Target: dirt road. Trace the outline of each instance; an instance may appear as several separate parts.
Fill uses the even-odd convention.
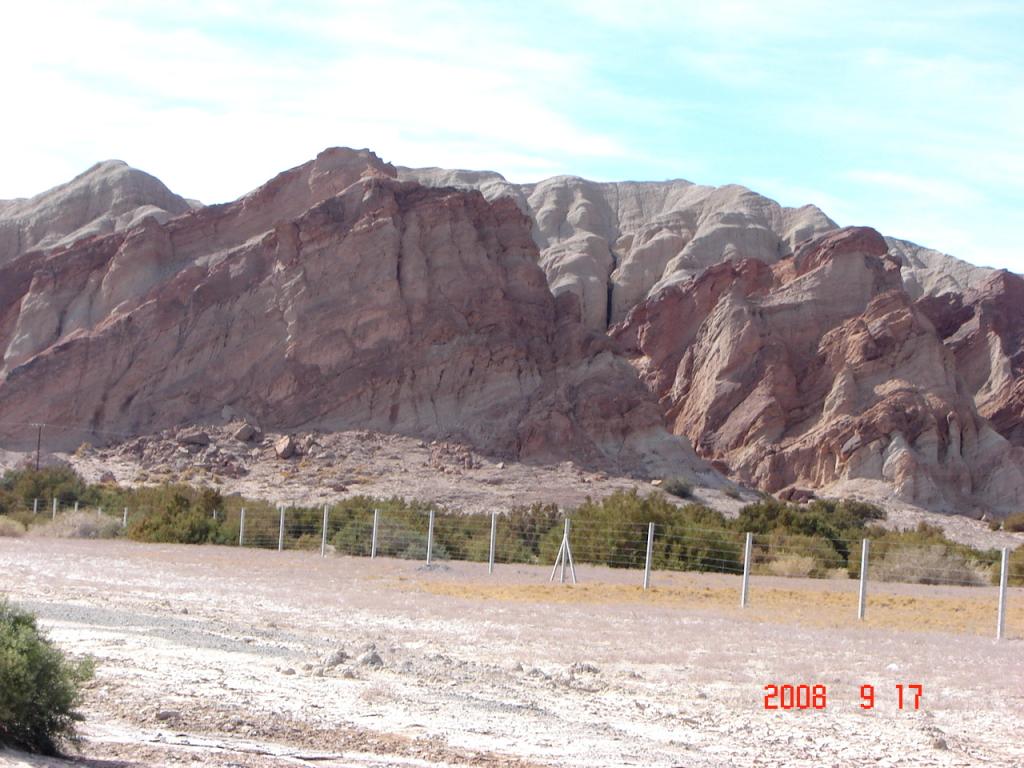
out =
[[[855,597],[848,582],[754,579],[750,609],[735,608],[737,578],[717,575],[655,574],[655,591],[645,594],[636,587],[638,573],[582,568],[580,587],[547,586],[548,568],[500,565],[493,577],[479,564],[447,564],[427,571],[421,563],[319,556],[309,553],[67,540],[0,539],[0,588],[12,600],[37,612],[52,637],[68,652],[96,656],[98,674],[87,693],[81,763],[88,765],[332,766],[439,765],[522,766],[1024,766],[1024,589],[1011,591],[1010,639],[995,643],[993,589],[875,588],[866,624],[850,620]],[[826,686],[824,709],[766,711],[766,684]],[[64,765],[6,755],[0,765]],[[861,685],[874,685],[874,709],[862,709]],[[911,683],[924,686],[919,709],[914,710]],[[904,710],[898,709],[898,685],[904,685]]]

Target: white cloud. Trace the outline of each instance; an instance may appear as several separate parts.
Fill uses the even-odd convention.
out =
[[[285,167],[306,160],[328,145],[368,146],[398,163],[410,163],[431,153],[432,163],[485,164],[513,177],[542,170],[566,171],[574,158],[624,157],[629,150],[613,137],[572,120],[561,107],[564,82],[572,81],[582,92],[588,87],[585,56],[538,49],[479,27],[458,25],[458,9],[445,3],[392,6],[368,4],[313,4],[318,13],[291,12],[281,5],[222,2],[209,7],[186,3],[174,13],[174,23],[164,23],[157,4],[135,6],[129,15],[110,3],[86,7],[41,2],[23,6],[12,20],[11,44],[0,52],[0,67],[20,73],[9,85],[8,99],[25,118],[0,124],[2,146],[27,148],[6,160],[0,196],[27,195],[65,179],[101,158],[120,157],[161,177],[177,191],[207,200],[232,199]],[[279,49],[226,38],[218,24],[250,24],[259,23],[256,33],[296,37]]]

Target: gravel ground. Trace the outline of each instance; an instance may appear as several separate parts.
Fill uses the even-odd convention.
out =
[[[638,573],[581,567],[579,587],[547,585],[548,568],[500,565],[492,577],[478,564],[450,563],[428,569],[418,563],[223,548],[44,539],[0,540],[2,588],[9,598],[36,611],[52,637],[71,654],[93,654],[99,667],[82,709],[87,718],[78,764],[107,768],[142,765],[287,766],[500,766],[1022,766],[1024,747],[1018,735],[1024,708],[1024,590],[1011,590],[1010,639],[995,643],[992,588],[873,587],[867,623],[854,626],[851,583],[755,578],[750,609],[742,612],[735,605],[737,578],[717,575],[655,573],[656,589],[645,594],[636,587]],[[827,706],[820,710],[765,711],[764,686],[769,683],[827,685]],[[920,710],[897,708],[898,684],[921,684],[924,692]],[[0,765],[60,766],[68,764],[0,753]],[[860,709],[860,685],[875,685],[876,707]]]

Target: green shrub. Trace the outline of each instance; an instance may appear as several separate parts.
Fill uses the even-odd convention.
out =
[[[0,744],[49,755],[57,754],[60,741],[75,738],[75,724],[83,718],[74,710],[80,702],[80,685],[92,676],[92,662],[69,662],[39,630],[32,615],[9,605],[6,601],[0,601]]]
[[[664,480],[661,486],[662,490],[671,495],[684,499],[690,499],[693,495],[693,485],[685,480],[677,478],[668,478]]]
[[[162,509],[155,510],[134,519],[127,529],[127,536],[135,540],[159,543],[188,543],[195,544],[206,543],[213,540],[219,526],[212,516],[203,512],[184,495],[179,493],[174,495],[169,504]]]

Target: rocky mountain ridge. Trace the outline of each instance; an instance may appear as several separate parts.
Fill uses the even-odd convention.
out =
[[[571,176],[513,185],[496,173],[392,167],[367,150],[334,149],[278,176],[234,203],[197,208],[124,164],[106,163],[33,200],[0,202],[0,439],[8,449],[25,441],[25,420],[77,425],[95,436],[142,434],[180,425],[245,417],[269,429],[362,429],[463,442],[489,455],[545,463],[569,459],[648,477],[679,473],[724,487],[702,458],[733,479],[772,492],[882,487],[890,498],[944,511],[1003,514],[1015,510],[1024,487],[1023,280],[862,228],[841,228],[814,205],[788,209],[742,186],[706,187],[685,181],[597,183]]]
[[[571,458],[594,464],[610,463],[641,472],[697,472],[703,468],[686,442],[665,432],[657,404],[604,336],[585,332],[574,296],[554,297],[539,267],[528,221],[511,200],[488,202],[477,192],[432,188],[396,179],[394,170],[368,151],[328,150],[311,162],[286,172],[234,203],[202,208],[163,222],[152,216],[130,230],[78,239],[72,245],[17,254],[0,265],[0,348],[5,349],[0,378],[0,425],[26,420],[86,426],[100,433],[142,434],[178,424],[218,420],[227,409],[268,428],[370,429],[424,437],[458,438],[491,453],[541,461]],[[24,436],[23,427],[0,428],[8,442]]]

